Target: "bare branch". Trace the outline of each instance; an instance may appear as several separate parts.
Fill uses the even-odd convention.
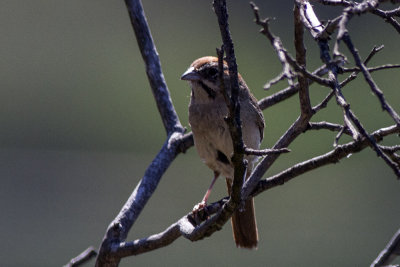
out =
[[[240,192],[246,172],[246,164],[244,158],[244,144],[242,136],[242,132],[240,114],[239,89],[238,74],[233,42],[231,38],[228,21],[228,15],[225,0],[214,0],[213,5],[214,11],[217,16],[224,49],[226,53],[226,60],[228,65],[231,94],[230,100],[226,96],[226,102],[229,112],[225,121],[228,125],[232,140],[233,146],[233,155],[231,158],[232,163],[234,166],[234,177],[232,186],[231,199],[233,201],[232,206],[235,207],[241,202]],[[222,68],[219,72],[221,84],[224,86],[222,59],[222,53],[219,57],[219,67]],[[225,94],[227,95],[226,89]]]
[[[129,231],[157,187],[162,176],[178,153],[185,150],[192,145],[191,140],[191,136],[182,137],[185,130],[182,126],[172,104],[168,89],[163,76],[159,59],[144,13],[140,0],[127,0],[125,1],[140,50],[146,66],[146,71],[152,90],[154,96],[168,136],[166,141],[158,154],[145,172],[144,176],[135,189],[117,216],[113,221],[108,228],[99,250],[99,254],[96,262],[96,266],[118,266],[120,259],[115,252],[115,248],[119,247],[120,243],[126,239]]]
[[[300,16],[301,21],[302,20],[304,25],[309,31],[314,38],[317,39],[322,32],[323,32],[324,28],[313,11],[311,4],[307,1],[300,1],[302,2],[297,2],[297,6],[298,6],[300,10],[299,14]],[[328,38],[327,36],[326,41]]]
[[[394,13],[389,12],[391,11],[386,12],[382,10],[378,9],[375,9],[370,12],[384,19],[384,21],[388,23],[393,26],[394,29],[399,33],[400,33],[400,23],[393,18],[394,15],[398,16],[397,11]]]
[[[358,152],[365,148],[369,146],[370,141],[366,138],[361,138],[361,139],[353,141],[343,145],[338,145],[331,151],[322,155],[313,158],[303,162],[295,165],[285,170],[278,174],[258,182],[257,186],[252,193],[252,195],[257,195],[262,192],[269,189],[279,185],[282,185],[292,179],[304,173],[328,164],[337,163],[337,162],[350,154]],[[374,139],[375,142],[381,141],[383,137],[391,134],[400,132],[400,128],[395,125],[389,127],[380,129],[381,130],[376,131],[371,135]]]
[[[260,19],[258,8],[251,2],[256,24],[263,26],[261,32],[268,38],[277,54],[283,68],[282,73],[268,84],[269,86],[285,78],[288,78],[289,87],[259,102],[262,109],[277,103],[299,92],[301,114],[275,144],[272,149],[256,150],[244,147],[242,137],[238,93],[239,89],[237,68],[233,44],[229,30],[226,0],[214,0],[213,5],[218,21],[224,46],[218,53],[222,90],[226,86],[222,77],[223,52],[226,52],[230,78],[229,85],[232,91],[231,98],[226,93],[226,101],[229,112],[227,122],[234,146],[232,161],[234,165],[234,181],[231,195],[199,211],[202,215],[195,218],[189,213],[160,233],[130,242],[125,242],[129,231],[156,188],[162,176],[177,155],[184,152],[193,145],[193,137],[191,133],[184,135],[184,130],[174,109],[161,69],[161,65],[146,20],[140,0],[125,0],[143,59],[146,65],[146,71],[158,109],[168,136],[161,149],[147,169],[143,177],[117,216],[108,228],[100,248],[96,266],[117,266],[121,258],[146,252],[168,245],[181,236],[193,241],[199,240],[212,234],[223,227],[234,211],[239,207],[240,201],[288,181],[304,173],[325,165],[337,162],[349,154],[358,152],[369,146],[375,150],[400,178],[399,156],[395,153],[400,150],[398,145],[390,147],[376,144],[385,136],[399,132],[400,118],[384,98],[382,93],[370,76],[370,72],[380,70],[400,67],[400,65],[385,65],[367,69],[366,64],[381,48],[374,48],[363,64],[347,32],[346,25],[353,15],[368,12],[376,13],[395,24],[399,24],[391,17],[399,15],[399,8],[387,12],[376,9],[382,0],[367,0],[360,3],[343,0],[320,0],[315,2],[330,5],[340,5],[346,7],[343,15],[332,20],[323,27],[308,1],[296,1],[294,13],[296,59],[293,59],[285,49],[280,39],[269,30],[268,19]],[[370,135],[350,108],[342,93],[341,88],[353,79],[361,71],[369,85],[380,101],[382,106],[396,121],[396,125],[380,129]],[[301,134],[307,131],[321,129],[338,132],[335,141],[335,148],[327,153],[295,165],[280,173],[266,179],[260,180],[281,153],[289,152],[288,146]],[[308,29],[319,45],[321,58],[325,65],[312,73],[306,70],[306,50],[304,44],[304,26]],[[313,115],[326,105],[334,95],[343,112],[344,125],[327,122],[309,122]],[[356,60],[357,68],[342,68],[344,58],[332,61],[327,40],[337,27],[339,30],[334,54],[339,56],[338,45],[340,40],[344,41]],[[315,108],[310,105],[309,86],[313,81],[332,89],[331,93]],[[243,186],[243,180],[246,170],[245,154],[264,156]],[[336,145],[342,134],[353,135],[353,141],[342,145]],[[352,74],[340,84],[337,75],[352,71]],[[79,258],[84,258],[93,253],[89,251]],[[327,73],[329,78],[320,78]],[[298,83],[293,82],[297,76]]]
[[[303,75],[310,80],[324,86],[328,87],[332,87],[332,82],[328,79],[322,78],[317,75],[315,75],[306,70],[304,66],[300,66],[297,62],[297,61],[292,58],[287,51],[283,49],[282,51],[285,55],[285,57],[287,61],[295,70]]]
[[[179,225],[180,221],[170,226],[164,231],[160,233],[152,235],[148,237],[133,241],[129,242],[121,243],[118,249],[118,252],[121,257],[123,257],[142,254],[159,248],[164,247],[170,244],[174,241],[181,236],[180,228]]]
[[[374,46],[370,53],[367,57],[364,62],[364,63],[366,66],[373,57],[374,56],[380,51],[384,48],[384,45],[380,45],[382,46]]]
[[[288,87],[270,96],[264,98],[258,101],[258,103],[259,107],[263,110],[269,107],[287,99],[294,95],[298,92],[299,87],[299,83],[295,83],[292,87]],[[313,77],[314,76],[318,76],[319,77],[325,75],[328,71],[326,65],[324,65],[312,72]],[[309,85],[313,83],[313,80],[308,80]]]
[[[245,183],[242,190],[242,195],[245,200],[251,193],[261,177],[262,177],[279,156],[281,154],[269,154],[256,166],[251,175]],[[287,148],[292,141],[307,129],[309,121],[312,115],[312,113],[308,115],[303,114],[299,117],[281,137],[272,148],[275,149]],[[276,40],[272,34],[269,30],[267,20],[260,20],[258,8],[254,3],[250,3],[256,18],[256,23],[264,27],[261,31],[268,39],[272,40]],[[278,42],[270,42],[282,48],[284,47]]]
[[[257,150],[246,147],[245,146],[245,151],[244,151],[246,155],[250,155],[263,156],[270,154],[276,154],[287,153],[291,151],[291,150],[287,148],[275,149],[269,149]]]
[[[330,100],[334,95],[334,91],[333,91],[329,93],[321,103],[314,107],[312,108],[316,111],[314,112],[318,112],[320,109],[325,108]],[[340,88],[342,88],[352,81],[356,78],[359,71],[355,71],[350,75],[343,81],[339,84]],[[382,50],[384,46],[379,46],[381,47],[374,47],[369,54],[364,62],[364,64],[367,64],[372,58],[378,52]],[[338,66],[338,71],[340,71],[344,68]]]
[[[312,2],[316,2],[320,3],[324,5],[339,6],[343,6],[345,7],[352,6],[355,4],[351,1],[341,0],[311,0]]]
[[[298,93],[299,86],[297,82],[294,86],[290,87],[288,87],[270,96],[264,98],[258,101],[258,106],[259,104],[260,109],[264,110],[289,98]]]
[[[301,5],[299,1],[296,1],[294,9],[294,23],[295,33],[294,40],[296,52],[296,59],[295,63],[299,65],[303,69],[306,71],[306,50],[303,39],[304,35],[304,31],[303,24],[301,18],[299,5]],[[309,89],[308,78],[313,77],[313,75],[306,75],[311,73],[304,74],[306,73],[301,72],[302,75],[298,75],[299,86],[300,84],[299,92],[299,96],[301,113],[305,118],[309,118],[312,116],[313,112],[311,105],[309,93]],[[321,79],[317,75],[316,78]]]
[[[264,86],[264,90],[269,90],[272,85],[276,84],[281,81],[285,79],[286,78],[286,74],[283,72],[281,72],[278,76],[271,80],[266,84]]]
[[[126,238],[130,229],[138,217],[157,187],[163,175],[178,153],[180,145],[180,141],[174,142],[170,142],[166,141],[160,151],[151,163],[146,170],[144,175],[123,207],[117,216],[109,226],[102,242],[96,264],[98,266],[106,266],[104,265],[117,266],[120,259],[116,253],[119,246]]]
[[[372,72],[381,70],[390,69],[400,68],[400,64],[386,64],[381,66],[371,67],[367,68],[368,72],[372,73]],[[362,70],[358,67],[348,68],[343,67],[340,71],[344,73],[347,72],[359,72]]]
[[[378,256],[371,265],[371,267],[373,267],[388,266],[396,257],[400,256],[400,228],[394,235],[386,246],[384,250],[382,250]]]
[[[70,262],[63,267],[77,267],[82,265],[89,261],[91,259],[95,257],[96,257],[97,253],[96,249],[94,247],[90,246],[84,251],[76,257],[70,260]]]
[[[362,62],[357,50],[355,48],[348,33],[345,33],[342,38],[344,43],[345,43],[352,54],[355,60],[356,64],[361,70],[363,74],[365,79],[369,85],[372,91],[378,98],[381,104],[382,109],[388,112],[389,114],[398,125],[400,125],[400,118],[399,116],[386,100],[382,92],[372,78],[372,77],[364,63]]]
[[[397,8],[396,8],[392,10],[384,11],[386,16],[390,17],[395,16],[400,17],[400,7],[399,7]]]
[[[307,130],[317,130],[326,129],[332,131],[338,131],[336,132],[345,131],[343,132],[351,136],[351,133],[347,128],[342,125],[323,121],[324,122],[310,122]]]
[[[381,144],[380,149],[381,147],[382,151],[389,153],[394,153],[398,151],[400,151],[400,145],[388,146],[382,146]]]
[[[209,205],[203,209],[199,210],[196,218],[201,218],[206,222],[194,222],[194,218],[192,212],[184,216],[179,220],[171,225],[163,232],[129,242],[124,242],[115,247],[115,253],[120,258],[133,255],[137,255],[157,249],[168,245],[181,236],[193,241],[200,240],[210,235],[214,232],[221,229],[224,224],[230,217],[233,210],[229,203],[229,199],[226,197]],[[306,172],[330,163],[334,163],[351,153],[355,153],[369,146],[364,138],[360,140],[351,142],[337,147],[332,151],[320,156],[296,165],[272,177],[259,181],[256,187],[250,196],[253,197],[266,190],[281,184],[301,175]],[[400,133],[400,128],[395,125],[375,131],[372,135],[376,141],[381,141],[383,137],[393,134]],[[322,123],[318,125],[328,125],[327,128],[337,128],[336,124]]]
[[[346,101],[341,91],[341,88],[337,80],[338,69],[337,66],[331,64],[330,67],[331,74],[330,76],[334,83],[334,91],[337,103],[342,107],[343,111],[345,124],[352,133],[354,141],[359,138],[359,133],[369,141],[371,147],[376,151],[377,155],[385,161],[387,165],[391,167],[396,176],[400,178],[400,167],[385,154],[380,149],[362,125],[350,108],[350,106]],[[346,42],[350,41],[346,26],[346,25],[353,14],[360,14],[369,11],[378,6],[378,1],[365,1],[354,6],[346,8],[339,24],[339,31],[335,47],[335,54],[339,54],[338,49],[338,42],[342,39]],[[319,40],[321,52],[322,59],[329,67],[330,58],[328,45],[325,40]],[[318,24],[318,20],[310,4],[306,10],[308,16],[315,18],[312,23]],[[361,69],[366,68],[364,64],[363,65],[360,59],[357,64]],[[395,119],[397,114],[394,111],[391,114]],[[397,120],[395,120],[397,124],[399,124]]]
[[[183,132],[183,128],[175,111],[172,102],[162,71],[160,62],[156,48],[152,38],[140,0],[125,0],[126,5],[130,16],[131,21],[142,56],[146,66],[146,71],[156,103],[166,130],[168,135],[172,134],[175,131]]]
[[[294,83],[294,80],[296,75],[292,72],[287,60],[286,61],[286,56],[284,52],[285,50],[281,42],[280,38],[275,36],[270,32],[269,27],[269,19],[265,19],[261,20],[259,14],[259,10],[257,6],[252,2],[250,2],[250,4],[253,10],[255,18],[255,23],[263,27],[260,31],[262,33],[269,39],[274,49],[277,54],[280,61],[283,67],[282,73],[281,75],[285,76],[288,80],[289,86],[293,87]]]

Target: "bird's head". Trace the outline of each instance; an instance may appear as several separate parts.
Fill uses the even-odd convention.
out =
[[[186,80],[190,82],[193,91],[196,95],[196,91],[199,90],[198,94],[206,96],[210,98],[214,98],[221,94],[221,90],[219,74],[218,61],[218,57],[207,56],[195,60],[189,67],[185,73],[181,77],[182,80]],[[229,79],[229,75],[227,63],[224,61],[223,69],[224,71],[224,82],[225,86],[229,86],[228,79]],[[240,74],[239,76],[239,82],[241,79]]]

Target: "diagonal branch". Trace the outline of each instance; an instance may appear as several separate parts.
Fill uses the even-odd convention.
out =
[[[282,73],[279,75],[284,76],[288,79],[289,87],[293,87],[294,83],[295,75],[291,70],[290,65],[287,60],[284,52],[285,50],[279,37],[274,36],[269,29],[269,19],[260,19],[258,8],[253,2],[249,2],[253,10],[255,18],[255,23],[263,27],[260,31],[263,34],[269,39],[274,49],[278,56],[278,58],[281,63],[283,67]]]
[[[334,164],[338,162],[342,159],[346,157],[350,154],[359,152],[365,148],[369,146],[369,141],[366,137],[353,141],[343,145],[339,145],[335,147],[332,151],[297,164],[285,170],[280,173],[268,178],[261,180],[257,185],[257,186],[252,193],[252,195],[257,195],[264,191],[272,188],[279,185],[282,185],[292,179],[304,173],[308,172],[312,170],[328,164]],[[383,137],[396,133],[400,133],[400,128],[395,125],[389,127],[380,129],[371,134],[372,138],[374,138],[375,142],[381,141]]]
[[[371,267],[389,266],[393,261],[396,257],[400,256],[400,228],[394,235],[391,239],[387,245],[384,250],[382,250],[378,256],[371,265]]]
[[[133,255],[138,255],[144,253],[169,245],[181,236],[193,241],[198,241],[210,235],[214,232],[221,229],[224,223],[221,219],[230,212],[225,209],[228,198],[223,198],[220,200],[208,205],[205,209],[201,210],[202,214],[195,216],[207,219],[205,223],[198,226],[193,221],[192,212],[184,216],[161,232],[148,237],[139,239],[129,242],[122,243],[115,249],[117,254],[121,257],[125,257]],[[352,153],[355,153],[369,147],[365,138],[339,146],[327,153],[296,165],[276,175],[258,182],[256,187],[250,196],[254,197],[262,192],[282,184],[290,180],[299,176],[304,173],[328,164],[335,163]],[[400,128],[394,125],[377,130],[372,135],[377,141],[381,141],[386,136],[400,133]],[[206,217],[213,215],[210,219]],[[226,213],[222,215],[219,213]]]
[[[70,260],[71,261],[67,264],[63,266],[66,267],[76,267],[81,265],[87,262],[91,259],[95,257],[96,257],[97,253],[96,249],[93,247],[91,246],[74,258]]]
[[[388,166],[392,168],[397,177],[400,178],[400,166],[394,162],[385,154],[381,150],[374,140],[368,133],[361,123],[350,108],[350,106],[346,101],[341,91],[340,85],[337,79],[338,71],[338,67],[334,64],[332,64],[329,52],[329,47],[326,40],[320,40],[319,41],[321,52],[321,57],[325,64],[330,65],[330,76],[333,82],[333,90],[335,94],[338,105],[342,107],[345,124],[352,133],[354,141],[358,139],[360,133],[368,141],[372,149],[374,149],[378,156],[382,158]],[[354,6],[346,8],[339,23],[339,31],[335,45],[334,54],[339,55],[338,46],[340,40],[350,40],[346,26],[351,17],[355,14],[359,14],[367,12],[375,8],[379,5],[378,1],[370,0],[372,1],[365,1]],[[310,4],[305,10],[306,16],[314,18],[311,22],[315,24],[310,26],[310,32],[312,27],[314,32],[316,28],[320,24]],[[362,70],[361,66],[362,64],[366,70],[366,67],[361,62],[359,66]],[[394,121],[398,124],[397,120]],[[396,115],[398,114],[394,113],[392,114]]]
[[[146,66],[146,71],[156,103],[167,133],[167,139],[159,152],[147,169],[143,177],[114,220],[110,223],[100,247],[98,256],[96,262],[96,266],[117,266],[121,258],[114,252],[126,238],[131,228],[157,187],[161,178],[179,152],[183,152],[193,144],[191,135],[183,136],[184,130],[175,111],[162,73],[160,61],[148,26],[140,0],[127,0],[125,1],[140,50]]]
[[[393,26],[394,29],[399,33],[400,33],[400,24],[397,20],[393,18],[394,15],[398,16],[398,13],[391,13],[390,11],[385,12],[385,11],[379,9],[375,9],[370,12],[384,19],[384,21],[388,23]],[[398,12],[398,8],[397,11]]]
[[[144,12],[142,5],[140,0],[125,0],[125,1],[136,37],[137,42],[144,61],[148,78],[152,91],[154,97],[165,128],[168,136],[175,131],[183,132],[183,128],[175,111],[164,76],[162,72],[161,65],[158,55]]]
[[[259,107],[263,110],[282,101],[283,101],[298,93],[299,87],[299,83],[295,83],[294,85],[281,90],[278,92],[274,94],[264,98],[258,101],[258,103]],[[320,77],[327,73],[327,69],[326,65],[323,65],[311,73],[311,74],[314,78],[316,76]],[[311,84],[315,81],[313,80],[309,80],[308,83]]]
[[[99,250],[96,266],[117,266],[122,257],[144,253],[168,245],[181,236],[193,241],[199,240],[222,228],[242,200],[283,183],[306,172],[330,163],[334,163],[351,153],[358,152],[369,146],[373,147],[381,157],[389,159],[387,155],[394,157],[398,156],[395,152],[399,150],[398,146],[389,147],[376,144],[386,135],[399,133],[398,114],[392,115],[397,124],[377,131],[370,135],[361,124],[342,95],[341,88],[350,80],[339,83],[337,77],[344,69],[339,66],[344,60],[335,61],[331,59],[327,40],[334,30],[339,27],[338,39],[346,42],[347,34],[346,24],[353,15],[368,12],[380,12],[376,7],[385,0],[367,0],[360,3],[343,0],[318,0],[324,4],[347,6],[344,15],[333,20],[324,28],[313,11],[308,1],[296,1],[294,16],[295,20],[295,37],[296,59],[295,61],[284,48],[279,38],[274,36],[269,29],[267,20],[261,20],[256,5],[252,5],[257,24],[263,27],[261,31],[271,42],[283,66],[283,74],[278,78],[288,77],[290,87],[260,101],[262,110],[299,92],[301,114],[270,150],[250,150],[245,148],[241,136],[240,108],[237,97],[238,91],[238,75],[232,40],[229,32],[228,17],[225,0],[214,0],[214,8],[217,15],[229,67],[230,83],[233,92],[227,103],[229,110],[228,122],[234,145],[234,161],[235,169],[234,186],[230,198],[224,198],[201,211],[204,217],[194,220],[191,212],[159,234],[125,243],[128,233],[156,188],[161,178],[176,156],[193,145],[193,137],[191,133],[183,135],[184,130],[174,109],[161,69],[161,65],[146,20],[140,0],[125,0],[143,59],[146,66],[146,71],[158,109],[168,136],[161,149],[147,169],[143,177],[117,216],[109,226]],[[339,132],[338,136],[344,133],[355,136],[353,142],[336,146],[332,151],[296,165],[278,174],[260,181],[263,176],[280,154],[288,151],[287,147],[301,134],[308,130],[325,129]],[[334,95],[344,111],[345,126],[326,122],[310,123],[311,116],[320,109],[311,107],[308,86],[313,82],[318,82],[333,89],[331,93],[318,107],[323,107]],[[320,48],[321,58],[325,65],[313,73],[308,72],[305,67],[306,63],[305,50],[303,39],[304,31],[303,27],[307,28],[317,41]],[[247,165],[243,159],[244,153],[266,156],[257,166],[240,191]],[[365,65],[372,55],[363,63],[357,64],[358,68],[351,70],[356,74],[361,71],[365,76],[374,69],[367,69]],[[384,14],[390,17],[398,15],[398,9]],[[220,68],[222,65],[222,51],[219,55]],[[393,161],[392,169],[400,171]],[[298,84],[294,83],[294,77],[298,77]],[[328,73],[328,79],[320,77]],[[355,58],[360,58],[356,53]]]
[[[325,98],[321,103],[314,107],[313,108],[315,111],[316,112],[323,108],[325,108],[330,100],[334,95],[334,91],[331,91]],[[351,73],[348,77],[339,84],[340,88],[342,88],[352,81],[356,78],[359,71],[355,70],[355,71]],[[381,46],[379,47],[374,47],[371,51],[369,55],[367,57],[364,62],[364,64],[367,64],[373,57],[375,55],[384,48]],[[342,67],[338,66],[338,71],[342,71]]]
[[[275,149],[287,148],[297,137],[307,129],[309,121],[311,118],[313,113],[305,115],[305,114],[300,115],[297,119],[289,128],[280,138],[275,144],[272,148]],[[247,198],[251,193],[261,177],[265,174],[279,156],[281,154],[269,154],[256,166],[251,175],[245,183],[243,187],[242,192],[243,198]],[[267,20],[260,20],[258,8],[254,3],[250,3],[252,8],[256,19],[256,23],[263,27],[261,31],[271,42],[273,45],[277,44],[269,39],[274,37],[269,29]],[[280,46],[281,48],[284,46]]]
[[[371,74],[370,73],[365,65],[362,61],[357,50],[355,48],[350,37],[346,32],[342,38],[342,39],[352,54],[355,60],[356,64],[360,69],[363,74],[365,79],[370,87],[372,91],[377,97],[379,100],[381,104],[382,109],[388,112],[389,114],[397,124],[398,125],[400,125],[400,118],[398,114],[396,112],[386,100],[382,92],[372,78]]]

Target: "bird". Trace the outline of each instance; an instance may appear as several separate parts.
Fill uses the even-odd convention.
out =
[[[189,123],[193,134],[195,147],[201,159],[214,173],[214,177],[202,200],[194,209],[205,206],[215,182],[220,175],[225,176],[229,195],[230,194],[234,175],[234,169],[231,159],[233,152],[232,138],[225,118],[228,114],[228,109],[220,83],[218,63],[218,57],[206,56],[195,60],[183,74],[180,79],[189,82],[191,89],[189,108]],[[239,91],[238,98],[240,105],[240,116],[242,124],[242,137],[246,147],[258,150],[263,137],[265,124],[263,114],[257,103],[256,99],[251,93],[242,76],[238,73]],[[243,207],[235,211],[231,219],[234,240],[238,248],[256,249],[258,244],[258,235],[253,198],[246,200]],[[227,64],[224,60],[223,67],[223,75],[224,85],[229,96],[232,94],[229,81],[229,73]],[[257,157],[252,155],[245,155],[248,164],[246,178],[250,175]]]

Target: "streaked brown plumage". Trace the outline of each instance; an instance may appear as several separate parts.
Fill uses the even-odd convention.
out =
[[[199,155],[207,166],[214,171],[215,175],[212,183],[200,204],[204,205],[207,200],[216,179],[220,174],[226,177],[229,194],[234,170],[230,159],[233,153],[233,148],[232,141],[227,124],[223,118],[229,113],[220,87],[220,82],[218,76],[218,59],[215,57],[203,57],[194,61],[180,79],[189,81],[192,90],[189,108],[189,122],[191,126],[194,137],[195,146]],[[264,122],[264,118],[255,98],[250,92],[246,84],[239,74],[239,100],[241,107],[241,115],[243,139],[246,146],[254,149],[258,149],[263,138]],[[258,236],[253,199],[246,201],[243,211],[236,211],[232,217],[232,224],[235,241],[238,247],[251,248],[257,248]],[[230,94],[229,81],[229,75],[225,62],[224,69],[224,83],[227,88],[228,94]],[[251,172],[255,158],[254,156],[245,156],[249,163],[248,167],[247,178]]]

